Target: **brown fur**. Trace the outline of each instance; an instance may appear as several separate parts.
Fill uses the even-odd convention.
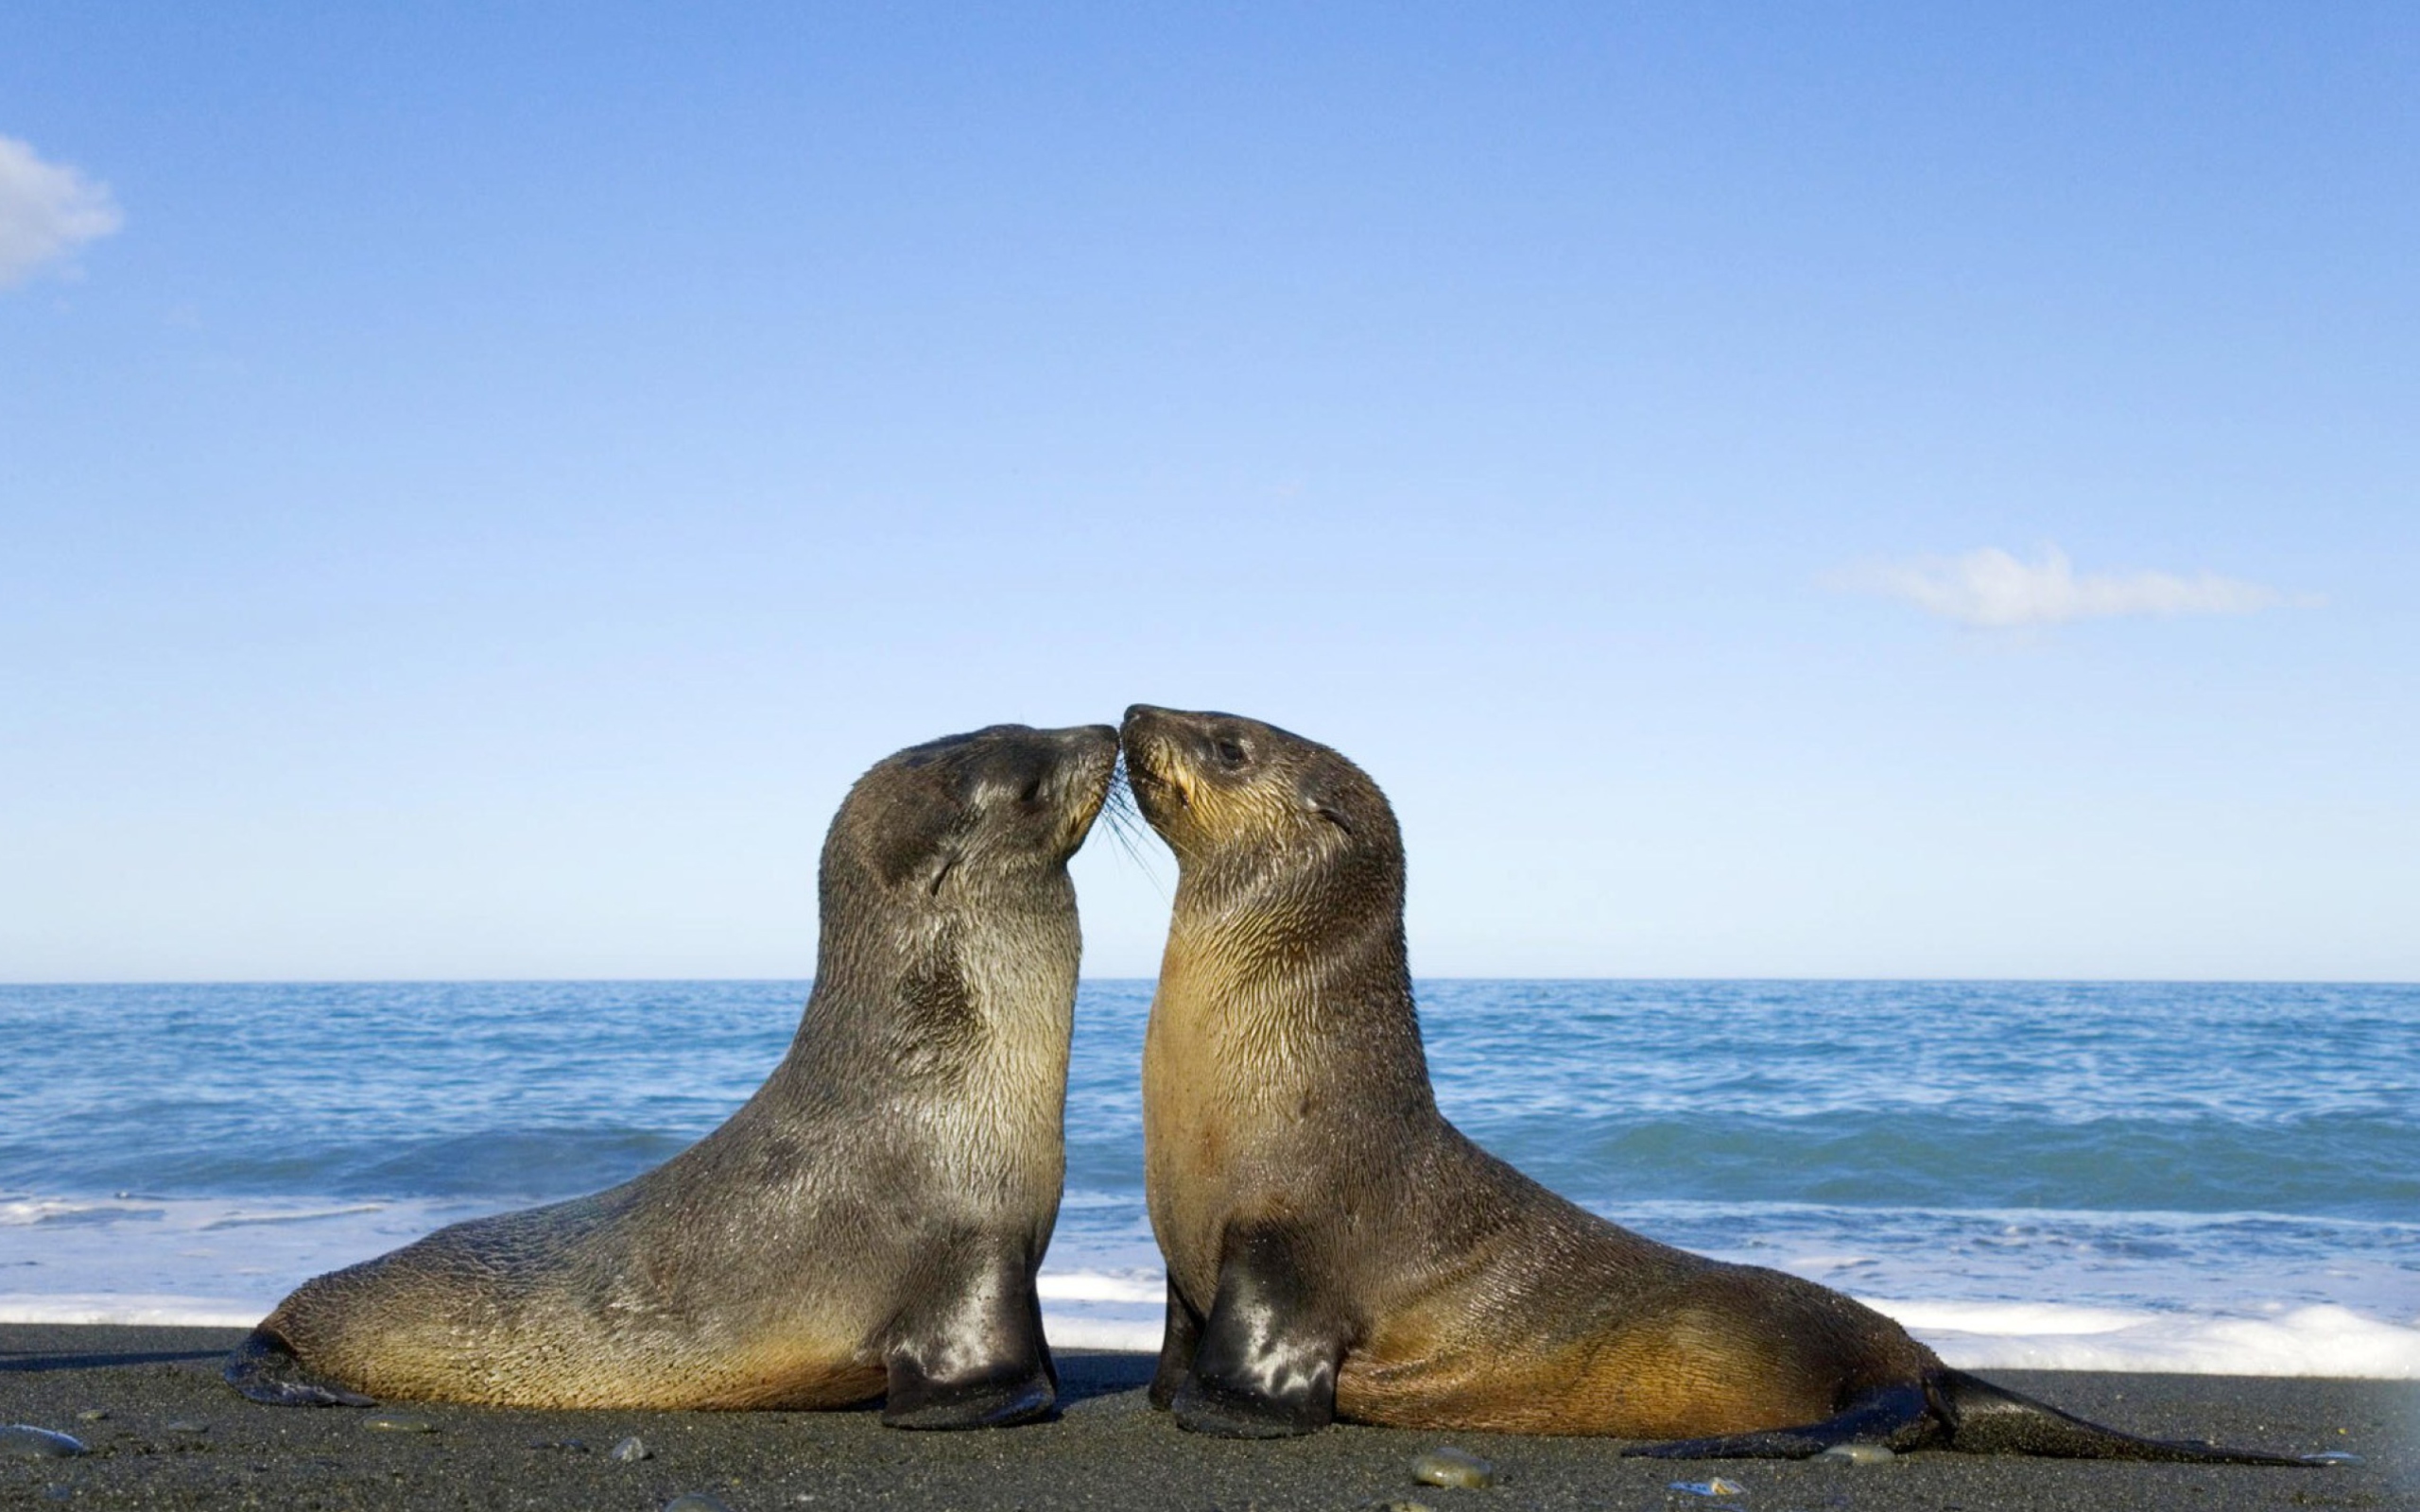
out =
[[[1394,817],[1377,786],[1337,752],[1253,720],[1136,707],[1121,731],[1137,802],[1181,862],[1174,914],[1145,1045],[1146,1188],[1175,1297],[1202,1318],[1213,1313],[1232,1236],[1261,1225],[1283,1229],[1317,1312],[1343,1342],[1333,1399],[1338,1417],[1395,1426],[1667,1438],[1731,1434],[1819,1421],[1874,1386],[1920,1381],[1940,1363],[1892,1321],[1835,1292],[1771,1270],[1725,1264],[1658,1244],[1583,1211],[1474,1146],[1437,1111],[1426,1069],[1404,951],[1402,852]]]

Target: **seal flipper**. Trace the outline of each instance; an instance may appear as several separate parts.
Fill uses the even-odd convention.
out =
[[[1336,1376],[1343,1354],[1342,1331],[1327,1322],[1284,1232],[1270,1226],[1232,1226],[1223,1247],[1217,1297],[1193,1353],[1190,1370],[1172,1392],[1171,1404],[1181,1428],[1216,1436],[1257,1438],[1290,1436],[1313,1432],[1334,1421]]]
[[[1047,1418],[1055,1408],[1058,1378],[1042,1331],[1039,1304],[1030,1268],[1022,1259],[1004,1256],[953,1285],[928,1284],[917,1290],[926,1300],[894,1321],[887,1357],[888,1387],[882,1420],[890,1426],[907,1429],[958,1429],[1009,1426]]]
[[[1966,1452],[2132,1461],[2311,1467],[2327,1463],[2314,1458],[2228,1449],[2207,1444],[2142,1438],[2093,1423],[1961,1371],[1944,1368],[1928,1376],[1922,1385],[1889,1386],[1866,1395],[1835,1418],[1805,1426],[1627,1448],[1624,1456],[1681,1459],[1721,1458],[1808,1458],[1843,1443],[1879,1444],[1896,1452],[1937,1445]]]
[[[370,1407],[377,1404],[374,1399],[308,1376],[285,1338],[265,1327],[257,1327],[233,1353],[222,1372],[222,1379],[247,1399],[270,1405]]]
[[[1808,1459],[1841,1444],[1877,1444],[1896,1452],[1921,1447],[1944,1437],[1944,1426],[1923,1387],[1908,1384],[1885,1387],[1864,1394],[1834,1418],[1803,1426],[1625,1448],[1622,1456],[1676,1459],[1757,1458]]]
[[[1928,1378],[1926,1385],[1934,1415],[1946,1426],[1949,1447],[1971,1452],[2011,1452],[2058,1457],[2167,1462],[2314,1467],[2328,1463],[2312,1457],[2230,1449],[2212,1444],[2142,1438],[2093,1423],[1959,1370],[1944,1368]]]
[[[1154,1410],[1169,1410],[1176,1394],[1189,1378],[1202,1326],[1202,1319],[1184,1301],[1171,1280],[1167,1286],[1167,1317],[1157,1366],[1147,1397]]]

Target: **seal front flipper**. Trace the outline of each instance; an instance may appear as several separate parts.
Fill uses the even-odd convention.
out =
[[[1171,1280],[1167,1286],[1167,1318],[1158,1363],[1148,1395],[1150,1405],[1156,1410],[1169,1410],[1179,1389],[1187,1382],[1200,1340],[1203,1321],[1184,1300]]]
[[[1923,1387],[1912,1384],[1884,1387],[1862,1396],[1833,1418],[1796,1427],[1645,1445],[1623,1449],[1623,1456],[1681,1459],[1763,1458],[1806,1459],[1843,1444],[1874,1444],[1901,1452],[1943,1438],[1943,1424]]]
[[[953,1286],[929,1284],[918,1289],[923,1298],[894,1322],[887,1358],[888,1386],[882,1419],[887,1425],[907,1429],[959,1429],[1011,1426],[1048,1417],[1056,1406],[1057,1376],[1042,1332],[1038,1299],[1028,1266],[1020,1259],[1002,1257]]]
[[[266,1328],[257,1328],[232,1354],[221,1374],[226,1383],[249,1400],[271,1405],[367,1407],[376,1405],[374,1399],[308,1376],[285,1338]]]
[[[1216,1298],[1194,1349],[1190,1371],[1173,1391],[1171,1404],[1181,1428],[1216,1436],[1254,1438],[1289,1436],[1314,1432],[1334,1420],[1337,1372],[1343,1354],[1342,1331],[1327,1318],[1284,1230],[1266,1225],[1232,1226],[1223,1249]]]

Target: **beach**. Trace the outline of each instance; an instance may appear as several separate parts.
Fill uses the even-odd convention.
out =
[[[2406,1508],[2420,1504],[2420,1381],[2003,1370],[1995,1379],[2067,1409],[2144,1435],[2361,1456],[2361,1463],[2312,1469],[2068,1462],[1919,1452],[1883,1464],[1624,1461],[1615,1441],[1411,1432],[1342,1425],[1298,1440],[1249,1444],[1184,1435],[1143,1400],[1151,1359],[1139,1353],[1063,1351],[1063,1416],[1043,1425],[975,1434],[912,1434],[883,1428],[874,1413],[533,1412],[403,1404],[368,1410],[268,1408],[242,1400],[217,1380],[220,1357],[242,1334],[230,1329],[0,1324],[0,1419],[73,1434],[89,1451],[73,1458],[0,1457],[0,1504],[153,1507],[396,1508],[660,1508],[683,1494],[709,1494],[734,1512],[804,1507],[1220,1509],[1224,1512],[1367,1508],[1411,1501],[1443,1512],[1716,1506],[1871,1512],[2121,1512],[2133,1508]],[[1478,1490],[1415,1485],[1410,1460],[1441,1443],[1465,1449],[1494,1465],[1497,1484]],[[1672,1486],[1719,1476],[1743,1491],[1716,1500]],[[644,1459],[616,1459],[614,1447],[634,1436],[648,1449]]]

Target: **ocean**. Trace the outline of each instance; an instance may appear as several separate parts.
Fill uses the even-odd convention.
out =
[[[2420,987],[2259,984],[1435,980],[1417,986],[1440,1105],[1477,1142],[1582,1205],[1661,1240],[1817,1279],[1891,1313],[1956,1365],[2420,1378]],[[763,1080],[793,1035],[808,985],[792,981],[0,987],[0,1320],[250,1324],[305,1277],[384,1251],[448,1221],[596,1190],[664,1160],[715,1126]],[[1162,1277],[1144,1210],[1138,1073],[1150,983],[1088,980],[1080,993],[1067,1112],[1068,1188],[1042,1281],[1047,1332],[1062,1347],[1156,1348]]]

